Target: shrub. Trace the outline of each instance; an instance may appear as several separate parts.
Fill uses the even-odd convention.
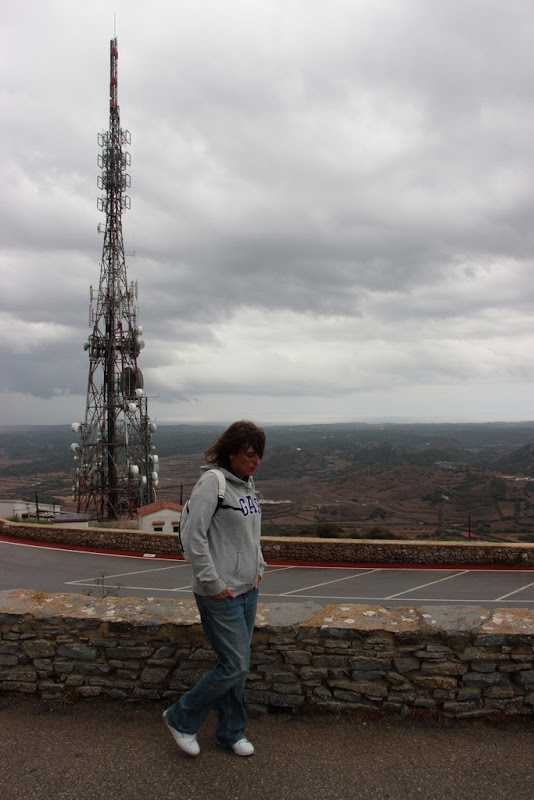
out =
[[[394,540],[398,538],[398,537],[386,528],[382,526],[376,526],[365,530],[362,534],[362,538],[374,539],[389,540]]]
[[[341,527],[332,523],[324,523],[317,526],[315,535],[319,538],[344,538],[345,530]]]

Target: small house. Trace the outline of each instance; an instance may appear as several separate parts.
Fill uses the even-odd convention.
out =
[[[158,500],[158,501],[148,504],[137,509],[139,530],[151,532],[178,533],[183,506],[166,500]]]

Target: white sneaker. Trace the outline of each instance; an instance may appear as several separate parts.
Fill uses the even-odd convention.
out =
[[[196,738],[196,734],[188,734],[181,732],[172,726],[168,721],[166,717],[166,712],[163,712],[163,719],[165,723],[179,747],[188,755],[194,757],[200,753],[200,748]]]
[[[236,755],[243,756],[250,756],[254,754],[254,746],[247,739],[243,737],[231,746],[233,751]]]

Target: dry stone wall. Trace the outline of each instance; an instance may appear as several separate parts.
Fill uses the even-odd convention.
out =
[[[387,609],[376,606],[321,606],[305,603],[260,605],[253,639],[252,666],[245,696],[250,709],[264,713],[281,708],[291,711],[363,712],[408,714],[420,710],[460,718],[500,715],[534,716],[534,610],[433,607]],[[171,702],[187,689],[213,664],[215,657],[205,639],[194,602],[168,599],[94,598],[73,594],[53,595],[19,590],[0,592],[0,684],[2,692],[34,694],[59,701],[98,697],[128,701],[138,699]]]
[[[534,544],[511,544],[470,542],[384,541],[262,537],[262,548],[267,561],[296,561],[312,563],[402,564],[476,566],[534,567]],[[16,523],[0,519],[0,535],[51,543],[138,553],[149,553],[178,556],[179,552],[177,535],[165,533],[151,533],[133,530],[92,528],[78,529],[54,525],[42,526],[24,523]]]

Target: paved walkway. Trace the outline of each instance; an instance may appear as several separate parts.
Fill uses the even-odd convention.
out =
[[[198,759],[189,759],[179,751],[161,720],[162,704],[142,702],[138,704],[93,700],[61,705],[28,697],[0,696],[0,729],[2,740],[0,771],[2,800],[218,800],[460,800],[521,800],[531,796],[534,783],[534,723],[523,720],[510,720],[499,724],[479,721],[457,722],[435,719],[361,719],[336,716],[294,717],[278,714],[251,720],[247,732],[258,752],[251,758],[240,758],[213,743],[213,720],[208,721],[199,736],[202,752]]]

